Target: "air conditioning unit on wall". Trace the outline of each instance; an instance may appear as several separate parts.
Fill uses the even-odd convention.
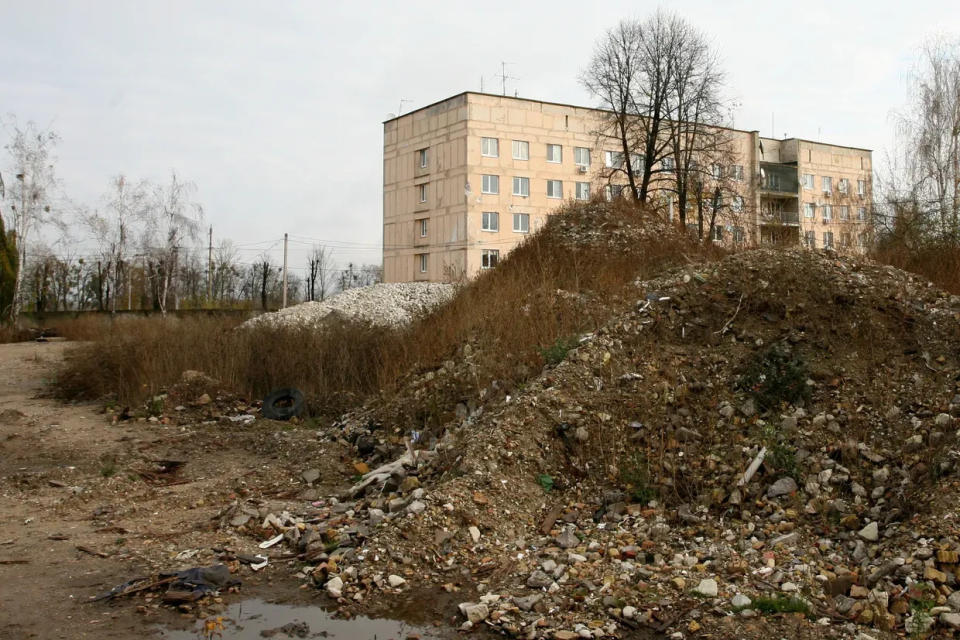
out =
[[[579,165],[577,168],[578,173],[582,174],[586,174],[587,172],[587,167],[585,166]]]

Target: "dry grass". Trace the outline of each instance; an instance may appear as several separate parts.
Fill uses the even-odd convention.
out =
[[[515,250],[499,266],[464,286],[450,303],[408,329],[392,331],[343,322],[332,322],[322,331],[279,329],[234,330],[238,321],[212,318],[131,318],[109,324],[105,330],[89,323],[61,330],[64,335],[93,341],[79,347],[72,355],[57,384],[65,396],[93,398],[113,395],[125,402],[137,402],[173,384],[186,369],[202,370],[238,393],[256,398],[279,386],[296,386],[307,394],[314,412],[334,416],[371,394],[397,388],[409,373],[436,368],[469,343],[477,355],[476,387],[484,386],[495,378],[519,382],[539,370],[550,347],[578,333],[594,330],[621,306],[635,301],[624,290],[638,277],[648,277],[691,256],[710,257],[718,252],[711,247],[701,247],[674,233],[640,234],[645,223],[640,211],[627,204],[610,205],[595,203],[568,206],[562,223],[554,219]],[[601,229],[593,241],[572,241],[570,229],[590,229],[602,224],[606,230],[620,230],[620,244],[612,245]]]
[[[904,246],[901,242],[878,247],[871,253],[871,257],[879,262],[919,274],[927,278],[939,287],[954,294],[960,295],[960,247],[952,244],[939,245],[932,243],[919,248]]]

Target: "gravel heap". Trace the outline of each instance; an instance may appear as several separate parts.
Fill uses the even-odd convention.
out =
[[[292,326],[317,327],[329,314],[339,314],[350,319],[364,321],[378,326],[399,327],[409,324],[414,318],[427,313],[450,299],[455,291],[453,285],[437,283],[384,283],[365,287],[350,289],[321,302],[307,302],[275,312],[260,315],[244,323],[245,327],[272,326]]]

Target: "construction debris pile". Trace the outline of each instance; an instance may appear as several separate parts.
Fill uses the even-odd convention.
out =
[[[349,289],[323,301],[305,302],[276,312],[262,314],[246,322],[243,326],[298,327],[317,328],[329,316],[371,323],[376,326],[395,327],[405,326],[415,319],[431,311],[451,298],[456,288],[449,284],[421,282],[405,283],[385,283]]]
[[[279,535],[309,563],[297,573],[350,611],[359,611],[382,595],[432,588],[463,595],[457,624],[464,630],[484,625],[516,638],[628,637],[639,628],[673,637],[880,637],[955,633],[960,627],[960,531],[958,524],[960,445],[960,301],[909,274],[854,258],[804,251],[757,250],[673,271],[653,281],[636,283],[635,303],[594,334],[581,336],[561,361],[514,390],[495,384],[461,400],[443,434],[427,442],[412,424],[395,424],[374,405],[320,437],[354,444],[360,479],[350,489],[303,507],[293,526],[269,517],[244,519],[243,530],[254,537]],[[449,377],[468,376],[476,352],[465,344],[454,361],[413,378],[398,398],[425,399]],[[378,465],[403,442],[406,452],[392,463]]]

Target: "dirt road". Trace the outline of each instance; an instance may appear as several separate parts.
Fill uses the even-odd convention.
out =
[[[336,453],[317,443],[310,432],[257,423],[239,433],[228,425],[175,425],[132,420],[113,424],[98,404],[69,405],[48,397],[48,382],[68,346],[64,342],[0,344],[0,638],[140,638],[156,634],[157,625],[193,625],[196,612],[180,614],[171,608],[142,599],[111,603],[88,604],[89,597],[128,579],[156,570],[218,562],[218,550],[250,551],[248,542],[220,532],[210,522],[222,506],[239,495],[265,497],[295,490],[304,465],[315,465],[317,459],[336,459]],[[213,612],[241,598],[256,597],[287,602],[317,598],[309,593],[298,596],[295,582],[271,579],[286,567],[272,566],[256,575],[241,571],[241,595],[230,594]],[[164,459],[184,462],[174,481],[156,481],[156,470]],[[340,474],[337,465],[325,465],[322,481],[336,482]]]

